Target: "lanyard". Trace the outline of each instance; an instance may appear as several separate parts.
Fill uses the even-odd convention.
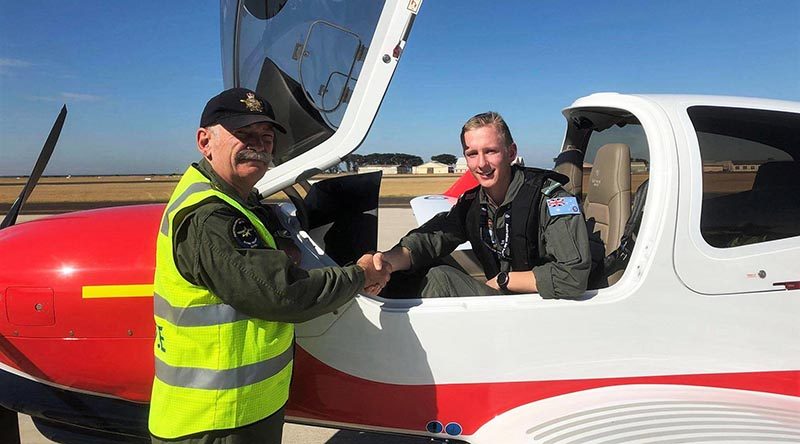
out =
[[[505,224],[504,231],[504,238],[501,242],[497,237],[494,229],[492,220],[488,215],[488,206],[485,204],[481,204],[481,221],[480,228],[482,241],[495,255],[499,259],[507,261],[511,261],[511,257],[509,239],[509,234],[511,230],[511,207],[503,214]]]

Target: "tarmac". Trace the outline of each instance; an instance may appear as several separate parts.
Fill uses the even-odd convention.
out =
[[[370,433],[291,424],[285,424],[282,444],[430,444],[435,441],[429,438],[419,437],[403,437],[374,433]],[[379,220],[378,249],[382,251],[391,248],[403,234],[416,227],[417,225],[410,208],[386,207],[382,206],[379,210]],[[20,431],[22,444],[48,444],[52,442],[40,434],[33,424],[31,418],[20,414]],[[19,222],[23,222],[39,216],[20,216]]]

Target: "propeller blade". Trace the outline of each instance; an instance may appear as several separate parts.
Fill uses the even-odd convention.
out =
[[[0,229],[2,229],[15,224],[16,220],[21,208],[24,204],[33,190],[42,174],[54,150],[64,124],[67,112],[66,104],[63,106],[52,128],[28,180],[25,185],[21,193],[14,203],[6,216],[0,225]]]

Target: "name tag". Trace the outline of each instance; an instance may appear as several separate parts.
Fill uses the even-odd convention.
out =
[[[548,210],[550,216],[573,215],[581,214],[577,199],[574,197],[557,197],[557,198],[546,199]]]

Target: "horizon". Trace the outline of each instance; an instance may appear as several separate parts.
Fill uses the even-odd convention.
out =
[[[491,109],[503,114],[528,165],[551,168],[563,138],[565,121],[560,111],[578,98],[599,91],[726,95],[800,101],[800,33],[790,31],[800,25],[800,1],[772,0],[758,3],[714,0],[698,3],[682,0],[667,3],[612,1],[600,5],[590,0],[577,0],[566,5],[513,1],[490,5],[472,0],[461,2],[457,8],[446,2],[424,2],[380,111],[357,154],[403,152],[428,160],[434,154],[461,154],[458,133],[467,117]],[[218,3],[181,1],[140,3],[136,6],[92,0],[53,2],[3,2],[4,15],[0,16],[0,134],[0,176],[28,175],[62,102],[71,109],[58,146],[46,171],[47,176],[176,174],[201,157],[194,147],[194,136],[203,104],[222,88]]]

